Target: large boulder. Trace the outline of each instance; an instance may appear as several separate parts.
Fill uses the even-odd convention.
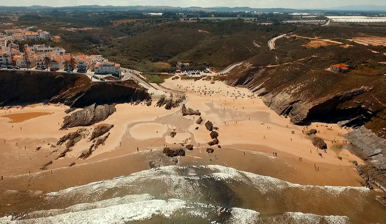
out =
[[[185,150],[182,148],[172,148],[166,147],[163,149],[163,153],[169,157],[184,156],[185,156]]]
[[[210,154],[214,152],[214,149],[212,148],[208,148],[206,149],[207,153],[209,153]]]
[[[317,134],[317,130],[315,129],[311,129],[307,131],[306,134],[309,135],[313,135]]]
[[[220,141],[216,138],[212,140],[213,141],[208,142],[208,145],[212,146],[218,144],[219,142]]]
[[[62,129],[80,126],[88,126],[97,123],[106,119],[112,114],[116,111],[115,106],[113,105],[96,105],[94,104],[75,112],[65,117],[62,125]]]
[[[211,121],[207,121],[205,124],[205,128],[206,127],[208,131],[213,131],[213,123]]]
[[[196,124],[201,124],[203,121],[202,117],[200,117],[196,120]]]
[[[327,145],[323,139],[319,137],[313,137],[312,142],[314,146],[320,149],[324,149],[323,150],[327,149]]]
[[[192,144],[189,144],[185,146],[186,148],[187,149],[191,151],[195,148],[194,147]]]
[[[211,131],[210,136],[212,139],[217,139],[219,135],[217,131]]]

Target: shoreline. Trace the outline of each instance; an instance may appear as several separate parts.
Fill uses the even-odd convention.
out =
[[[187,99],[186,105],[201,112],[204,121],[211,120],[218,128],[220,145],[222,149],[215,148],[214,156],[221,165],[227,165],[247,171],[258,172],[253,163],[247,167],[243,167],[245,156],[237,157],[241,161],[233,161],[232,157],[226,154],[236,155],[237,152],[262,156],[261,160],[271,160],[272,155],[279,155],[275,159],[282,164],[288,164],[298,168],[288,172],[283,172],[278,176],[268,170],[259,171],[287,181],[293,181],[300,184],[331,185],[337,184],[351,186],[360,186],[361,180],[351,161],[363,164],[362,160],[350,153],[345,147],[347,143],[344,136],[348,131],[335,125],[319,123],[314,123],[309,126],[303,127],[292,124],[288,119],[278,115],[264,104],[260,98],[255,96],[246,89],[237,87],[232,87],[217,81],[213,84],[209,81],[176,80],[168,79],[164,84],[167,89],[182,89],[186,93]],[[114,128],[110,130],[111,135],[107,138],[106,143],[99,148],[86,160],[77,160],[77,155],[89,144],[87,140],[83,140],[74,147],[65,158],[57,159],[45,172],[38,169],[37,164],[44,164],[40,157],[51,158],[52,151],[49,147],[36,153],[33,149],[43,140],[53,145],[59,137],[79,128],[71,128],[67,130],[60,130],[61,118],[66,115],[64,105],[42,105],[38,104],[24,107],[9,108],[0,110],[0,116],[5,114],[47,111],[51,113],[18,123],[10,123],[5,120],[0,119],[0,127],[13,126],[12,130],[2,137],[7,146],[14,144],[9,153],[19,153],[25,157],[30,157],[30,161],[38,160],[38,163],[30,168],[13,171],[9,175],[1,174],[6,178],[21,179],[37,173],[42,176],[51,170],[60,172],[75,169],[84,169],[124,158],[137,158],[148,162],[138,162],[137,167],[130,167],[130,172],[149,168],[149,160],[140,156],[143,150],[161,149],[166,145],[177,145],[183,142],[193,144],[196,149],[191,152],[187,151],[187,156],[179,159],[182,164],[197,164],[204,159],[212,159],[205,149],[211,147],[206,144],[210,139],[208,132],[203,124],[198,125],[194,122],[199,116],[182,116],[179,108],[168,110],[154,106],[154,101],[152,106],[125,104],[116,104],[117,111],[101,123],[113,124]],[[317,128],[321,137],[326,140],[329,150],[320,156],[321,151],[312,146],[311,140],[303,133],[305,129]],[[73,186],[80,183],[87,183],[87,180],[100,180],[130,173],[121,171],[118,167],[116,173],[112,172],[108,175],[95,174],[91,172],[96,178],[86,178],[81,175],[77,176],[78,181],[70,182],[64,186]],[[311,173],[318,169],[322,173],[331,173],[330,177],[325,179],[319,177],[314,179]],[[20,148],[16,142],[22,142],[29,138],[31,142],[26,144],[34,147]],[[40,123],[46,123],[48,127],[32,130]],[[178,134],[173,138],[168,135],[173,130]],[[305,171],[297,163],[303,163]],[[24,163],[27,159],[20,159],[20,163]],[[88,127],[94,128],[97,124]],[[152,131],[156,133],[145,134]],[[338,155],[343,158],[338,160]]]

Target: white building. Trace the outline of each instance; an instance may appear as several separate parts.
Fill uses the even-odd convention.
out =
[[[103,62],[101,63],[97,63],[95,66],[94,70],[95,74],[110,74],[118,76],[120,76],[121,72],[120,65],[112,62]]]
[[[55,47],[45,46],[44,44],[42,45],[34,45],[32,48],[32,50],[36,53],[48,53],[53,52],[58,56],[64,56],[65,54],[65,49],[59,47]]]
[[[40,31],[39,34],[39,38],[43,40],[49,40],[51,36],[50,37],[50,33],[46,31]]]

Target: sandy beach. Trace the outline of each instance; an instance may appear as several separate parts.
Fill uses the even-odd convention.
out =
[[[11,190],[24,191],[28,190],[48,192],[62,189],[68,187],[128,174],[151,167],[155,164],[216,164],[228,166],[301,184],[348,186],[361,186],[361,180],[353,165],[353,161],[364,163],[346,149],[348,143],[343,136],[348,130],[333,124],[314,123],[309,126],[298,126],[291,124],[288,118],[281,117],[271,110],[255,95],[247,89],[231,87],[221,82],[168,79],[161,85],[170,90],[183,91],[186,95],[186,107],[201,111],[202,124],[195,123],[199,116],[182,116],[180,107],[169,110],[155,106],[155,102],[150,106],[142,104],[116,104],[116,112],[102,122],[84,128],[89,133],[100,123],[114,125],[105,143],[101,145],[86,159],[78,159],[79,155],[92,144],[86,137],[79,141],[63,158],[57,158],[63,147],[55,145],[59,138],[80,128],[76,127],[65,130],[60,129],[67,107],[62,105],[44,105],[40,104],[21,107],[1,108],[0,113],[0,166],[1,174],[0,189],[4,192]],[[193,144],[194,151],[187,151],[185,157],[170,159],[162,154],[162,147],[167,146],[177,146],[181,144]],[[326,141],[329,149],[325,152],[313,146],[310,138],[304,132],[312,128],[318,129],[317,135]],[[210,146],[206,144],[211,140],[209,132],[203,123],[210,120],[217,129],[219,146]],[[210,154],[206,153],[206,148],[213,148],[214,152]],[[45,170],[41,169],[43,165],[52,161]]]

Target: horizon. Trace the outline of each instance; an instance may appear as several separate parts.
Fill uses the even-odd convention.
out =
[[[369,7],[373,9],[386,10],[386,5],[380,0],[374,0],[371,4],[367,4],[362,0],[349,1],[349,0],[338,1],[332,0],[317,1],[291,0],[282,3],[278,0],[272,0],[263,2],[259,2],[252,0],[248,0],[244,1],[240,0],[227,0],[220,3],[218,1],[210,0],[211,1],[203,0],[147,0],[143,1],[135,0],[126,1],[120,0],[109,0],[105,1],[101,0],[95,0],[91,2],[86,0],[60,0],[56,1],[46,0],[22,0],[15,2],[10,2],[0,3],[0,7],[31,7],[35,6],[48,7],[58,7],[56,8],[65,7],[88,6],[96,6],[131,7],[164,7],[187,8],[191,7],[210,8],[222,7],[235,8],[241,8],[245,7],[252,8],[271,8],[304,9],[308,10],[319,9],[350,8],[368,10],[362,6]]]

